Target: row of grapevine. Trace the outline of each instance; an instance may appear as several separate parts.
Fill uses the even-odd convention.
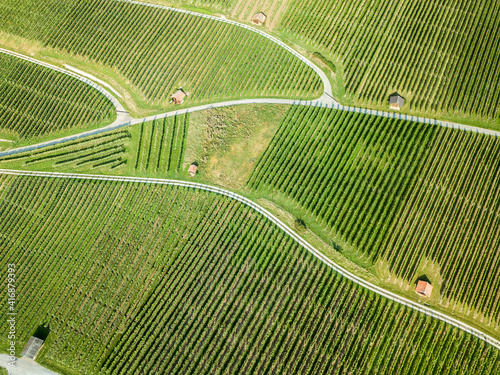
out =
[[[369,255],[374,263],[380,259],[387,260],[392,271],[410,282],[416,278],[417,267],[424,257],[438,263],[445,281],[441,293],[447,297],[464,303],[498,321],[500,317],[499,233],[500,185],[499,167],[500,143],[496,137],[435,126],[355,113],[306,107],[292,107],[247,182],[251,188],[272,194],[276,190],[306,210],[327,228],[357,249]]]
[[[149,122],[140,123],[140,132],[136,154],[135,172],[143,174],[157,174],[164,175],[170,173],[179,173],[183,165],[184,154],[188,128],[189,116],[187,114],[183,116],[175,116]]]
[[[128,130],[115,130],[117,131],[108,132],[32,151],[3,157],[0,158],[0,165],[5,168],[16,169],[48,170],[63,171],[108,171],[113,170],[126,164],[128,147],[132,136]]]
[[[194,374],[207,373],[266,373],[270,372],[316,374],[359,373],[424,374],[492,374],[500,364],[499,351],[466,333],[373,294],[346,280],[295,243],[269,221],[238,202],[212,193],[162,185],[0,175],[0,246],[3,250],[0,265],[15,263],[18,281],[18,320],[19,350],[39,324],[50,325],[50,333],[37,359],[77,373],[149,374],[170,373]],[[7,327],[3,326],[0,333],[3,341]]]
[[[21,139],[26,139],[77,127],[81,127],[103,122],[109,122],[114,115],[114,108],[111,102],[101,94],[86,84],[66,75],[0,52],[0,131],[8,132],[15,135]]]
[[[245,97],[295,97],[309,98],[319,96],[322,86],[319,76],[310,68],[280,46],[266,38],[238,26],[177,12],[123,2],[109,0],[77,1],[73,0],[37,2],[32,5],[30,0],[24,0],[5,6],[15,8],[32,6],[29,12],[17,14],[17,25],[25,24],[31,29],[22,29],[7,22],[0,27],[4,31],[40,41],[52,47],[87,58],[117,70],[152,104],[166,104],[171,94],[181,86],[190,94],[188,98],[189,103]],[[55,8],[66,16],[58,22],[58,17],[53,18],[56,25],[45,25]],[[31,27],[35,21],[39,27]]]

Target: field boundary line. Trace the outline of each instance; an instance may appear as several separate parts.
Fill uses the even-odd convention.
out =
[[[145,122],[188,113],[211,109],[236,105],[253,104],[267,104],[298,105],[313,106],[376,116],[434,125],[464,131],[469,131],[491,136],[500,137],[500,132],[492,130],[451,122],[410,115],[403,115],[398,113],[367,109],[357,107],[345,106],[341,104],[332,104],[330,100],[323,101],[322,98],[311,100],[277,99],[269,98],[261,98],[234,100],[208,104],[176,110],[140,118],[133,118],[128,115],[126,120],[116,121],[111,124],[104,127],[32,145],[20,147],[0,152],[0,157],[8,156],[24,152],[32,151],[43,148],[91,136],[129,126]]]
[[[251,200],[238,194],[224,189],[209,185],[187,181],[167,179],[98,175],[86,174],[77,174],[57,172],[41,172],[0,169],[0,174],[36,177],[61,178],[87,180],[116,181],[114,182],[131,182],[177,186],[198,189],[211,192],[229,197],[240,202],[253,209],[268,219],[286,233],[307,250],[328,266],[349,280],[373,292],[433,318],[436,318],[464,331],[484,341],[500,350],[500,342],[491,336],[469,325],[447,315],[424,306],[386,290],[367,281],[350,272],[327,257],[311,245],[275,216],[264,208]]]

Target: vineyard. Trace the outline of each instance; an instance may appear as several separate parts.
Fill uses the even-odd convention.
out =
[[[337,236],[370,257],[372,262],[385,261],[394,274],[412,283],[419,275],[415,274],[420,263],[425,258],[437,263],[445,281],[437,293],[456,302],[464,302],[467,314],[474,309],[485,314],[490,320],[499,321],[500,278],[499,197],[500,188],[499,169],[500,142],[494,137],[430,125],[333,110],[299,106],[291,108],[265,153],[259,161],[248,182],[252,189],[273,197],[276,191],[304,209],[321,225],[330,229],[332,236]]]
[[[500,365],[499,351],[464,332],[371,293],[345,280],[302,248],[266,219],[242,204],[225,197],[202,191],[156,184],[7,176],[0,175],[0,230],[1,266],[16,263],[18,307],[24,313],[18,315],[18,351],[40,325],[51,328],[46,341],[36,360],[40,363],[63,370],[85,373],[141,374],[152,373],[264,373],[271,372],[328,374],[332,373],[453,374],[492,374]],[[2,325],[2,341],[7,328]]]
[[[219,1],[165,0],[161,2],[178,6],[200,6],[220,12],[237,19],[249,21],[256,12],[263,11],[267,16],[266,27],[301,44],[312,52],[318,51],[339,59],[342,63],[346,88],[359,105],[386,106],[390,94],[397,91],[404,96],[410,109],[424,113],[428,116],[445,115],[463,115],[476,117],[486,121],[498,121],[500,117],[500,10],[498,0],[487,0],[476,3],[453,0],[440,2],[410,0],[402,2],[350,0],[346,2],[327,0]]]
[[[85,127],[94,124],[111,122],[114,115],[114,108],[111,102],[97,91],[84,83],[66,75],[15,57],[0,53],[0,132],[17,139],[27,139],[69,129]]]
[[[293,97],[310,98],[320,96],[322,89],[322,83],[318,75],[300,60],[274,42],[255,33],[234,25],[177,12],[110,0],[77,1],[71,0],[43,1],[22,0],[14,3],[2,0],[1,30],[33,40],[115,70],[125,77],[147,102],[153,105],[167,106],[173,92],[182,87],[189,95],[186,100],[191,104],[209,101],[220,101],[231,98],[260,97]]]
[[[74,172],[123,174],[132,175],[164,176],[171,174],[177,175],[181,170],[183,165],[185,145],[190,116],[186,115],[169,117],[149,122],[143,122],[122,130],[115,130],[27,152],[0,157],[0,166],[11,169],[23,169],[43,171]]]
[[[189,122],[189,117],[187,115],[170,117],[140,124],[140,133],[137,152],[136,150],[135,173],[156,174],[179,173],[183,165],[185,145]]]
[[[281,18],[277,27],[309,42],[335,56],[340,56],[343,62],[347,89],[363,104],[386,104],[390,94],[397,91],[405,96],[411,109],[423,111],[429,114],[439,113],[450,114],[458,113],[497,121],[500,117],[500,8],[498,0],[487,0],[479,3],[453,1],[441,2],[425,2],[413,0],[401,3],[388,1],[374,2],[368,7],[364,1],[352,0],[347,3],[335,1],[299,0]]]
[[[0,157],[0,164],[6,168],[15,169],[26,169],[48,171],[99,172],[108,172],[116,169],[121,170],[127,163],[127,151],[132,148],[130,145],[132,136],[129,130],[117,130],[119,131],[108,132],[52,146],[29,152],[22,153],[4,157]]]

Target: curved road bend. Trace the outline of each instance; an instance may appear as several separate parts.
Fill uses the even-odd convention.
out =
[[[375,285],[363,279],[348,271],[328,258],[299,236],[271,213],[264,208],[252,201],[238,194],[214,186],[186,181],[149,178],[104,176],[84,174],[77,174],[50,172],[37,172],[10,170],[0,169],[0,174],[56,178],[64,178],[126,182],[132,182],[169,185],[199,189],[223,195],[236,200],[250,207],[267,218],[324,263],[343,276],[355,283],[373,292],[431,317],[436,318],[473,335],[500,350],[500,341],[486,334],[481,331],[442,313],[434,310],[393,293]]]
[[[329,80],[325,73],[316,65],[308,59],[283,42],[259,29],[250,26],[245,24],[223,18],[176,8],[169,7],[150,3],[131,0],[115,0],[117,1],[129,3],[142,6],[146,6],[161,9],[187,14],[230,24],[252,31],[276,43],[288,51],[315,71],[320,77],[323,83],[325,93],[333,103],[338,103],[333,97],[332,88]]]

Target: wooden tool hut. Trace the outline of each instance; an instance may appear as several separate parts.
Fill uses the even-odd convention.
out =
[[[404,99],[399,94],[395,93],[396,94],[392,94],[389,98],[389,104],[391,109],[399,110],[403,107],[404,103]]]
[[[432,292],[433,287],[432,286],[430,283],[423,280],[419,280],[417,284],[416,291],[416,293],[427,297],[430,297]]]
[[[188,172],[192,178],[193,177],[196,175],[198,167],[194,164],[191,164],[188,170]]]
[[[253,23],[260,26],[260,25],[264,24],[264,23],[266,19],[266,15],[262,12],[258,12],[260,13],[255,14],[252,19],[252,23]]]
[[[184,101],[186,94],[182,89],[178,89],[171,97],[171,98],[174,104],[180,104]]]

